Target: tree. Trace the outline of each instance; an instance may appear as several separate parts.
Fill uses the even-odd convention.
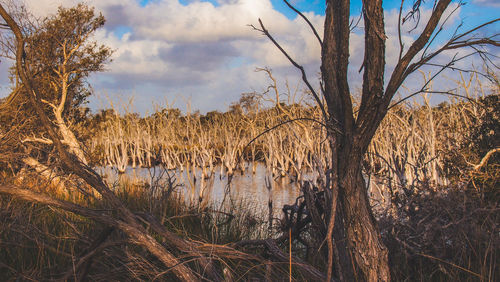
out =
[[[384,88],[386,40],[384,14],[381,0],[363,1],[363,12],[365,43],[361,100],[359,110],[355,113],[352,103],[348,77],[349,57],[350,15],[350,2],[346,0],[327,0],[323,39],[321,39],[314,27],[305,16],[284,0],[286,4],[300,15],[312,29],[321,46],[321,93],[317,93],[310,84],[304,70],[279,44],[272,36],[259,19],[260,28],[253,27],[264,33],[301,73],[304,82],[321,108],[327,129],[331,151],[331,166],[328,170],[329,187],[324,188],[329,199],[328,204],[329,216],[325,220],[328,227],[325,234],[328,245],[328,281],[332,278],[334,270],[341,280],[352,281],[358,278],[370,281],[390,281],[390,274],[387,249],[384,245],[369,203],[365,182],[362,173],[362,162],[372,138],[388,110],[395,94],[408,76],[433,60],[445,51],[472,47],[473,53],[486,59],[488,54],[482,47],[500,45],[496,35],[489,37],[477,36],[476,32],[500,20],[499,18],[477,26],[460,34],[456,31],[446,42],[436,48],[435,38],[443,29],[443,14],[450,6],[451,0],[438,0],[434,2],[432,13],[427,22],[421,22],[418,16],[423,1],[415,0],[411,9],[403,20],[403,1],[401,2],[398,25],[400,48],[399,59]],[[422,32],[407,49],[401,41],[401,27],[405,20],[415,16],[417,25],[424,24]],[[456,56],[447,64],[439,66],[437,74],[450,67],[462,58]],[[427,83],[419,92],[427,91]],[[345,245],[344,236],[348,239]],[[334,255],[336,259],[333,269]]]
[[[82,4],[69,8],[59,8],[57,14],[46,18],[37,24],[32,21],[23,29],[26,42],[25,63],[33,74],[33,83],[37,85],[37,89],[44,108],[50,118],[57,126],[63,144],[83,163],[88,163],[78,141],[70,127],[73,122],[78,122],[81,116],[80,106],[84,104],[91,91],[87,84],[88,76],[95,72],[102,71],[112,52],[110,48],[90,40],[95,31],[104,25],[105,20],[102,15],[95,16],[94,9]],[[20,141],[51,145],[52,141],[41,134],[38,121],[35,117],[33,128],[28,132],[24,132],[25,137]],[[26,104],[26,95],[18,95],[27,90],[19,80],[17,71],[14,67],[15,82],[14,91],[9,98],[19,105]],[[41,164],[28,157],[24,162],[31,166],[36,166],[46,170]],[[15,52],[15,48],[6,48],[10,42],[3,43],[4,48]],[[32,109],[24,109],[36,116]]]
[[[85,216],[111,227],[121,229],[133,241],[147,249],[169,268],[181,281],[197,281],[201,280],[185,265],[168,250],[151,236],[141,224],[135,214],[123,204],[105,183],[103,179],[70,149],[66,149],[63,143],[64,139],[58,136],[64,132],[56,131],[48,115],[43,106],[47,103],[42,101],[41,94],[43,90],[36,82],[35,74],[31,72],[25,51],[25,38],[19,26],[0,3],[0,16],[4,19],[5,24],[13,33],[15,37],[16,70],[26,91],[22,92],[38,116],[42,125],[54,146],[58,156],[57,160],[68,174],[73,174],[80,178],[102,196],[103,204],[108,206],[118,214],[117,218],[101,212],[66,201],[56,199],[46,195],[18,187],[13,184],[0,183],[0,193],[15,195],[21,198],[53,206]],[[159,222],[152,218],[151,221],[155,220],[156,232],[165,236],[179,249],[196,252],[194,246],[179,238],[164,228]],[[202,257],[203,269],[211,270],[209,264]]]

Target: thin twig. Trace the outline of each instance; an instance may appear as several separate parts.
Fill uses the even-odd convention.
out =
[[[299,11],[294,7],[286,0],[283,0],[289,8],[302,17],[307,23],[311,29],[318,40],[321,46],[323,46],[323,42],[314,26],[312,24],[309,20],[303,13]]]
[[[322,112],[324,120],[328,120],[328,115],[322,102],[319,96],[309,82],[303,66],[300,65],[294,60],[291,57],[274,38],[265,27],[261,19],[258,19],[261,29],[257,28],[252,25],[250,25],[253,29],[261,32],[269,38],[273,43],[291,63],[294,66],[299,69],[302,75],[302,79],[308,88],[311,92],[313,96],[320,108]]]

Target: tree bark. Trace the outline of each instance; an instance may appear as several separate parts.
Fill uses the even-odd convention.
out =
[[[357,269],[356,273],[360,271],[365,281],[390,281],[390,272],[388,260],[388,251],[382,241],[376,221],[372,213],[368,198],[365,181],[362,175],[361,168],[358,163],[353,162],[352,165],[348,165],[340,181],[339,197],[343,205],[344,219],[346,223],[346,229],[349,247]]]
[[[355,120],[348,81],[349,47],[349,16],[350,2],[346,0],[328,0],[326,12],[324,38],[322,49],[322,63],[321,68],[324,85],[324,94],[329,115],[328,126],[329,139],[332,152],[332,184],[329,188],[338,189],[338,199],[340,208],[337,215],[341,224],[334,224],[334,237],[342,237],[344,233],[348,240],[347,245],[342,245],[337,238],[335,245],[337,249],[337,263],[342,269],[336,274],[346,281],[356,280],[379,281],[390,281],[390,275],[387,250],[383,243],[369,204],[367,190],[361,171],[361,163],[371,139],[371,130],[365,130],[366,124],[356,124],[360,120]],[[365,26],[365,41],[366,45],[364,67],[362,107],[362,111],[372,115],[371,109],[377,109],[383,94],[383,81],[385,61],[385,39],[382,4],[380,0],[363,1]],[[348,263],[344,262],[347,258],[351,259]],[[330,207],[331,211],[335,211],[335,207]]]

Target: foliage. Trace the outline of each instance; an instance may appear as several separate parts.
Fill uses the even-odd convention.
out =
[[[475,165],[480,163],[482,159],[489,151],[500,147],[500,95],[496,94],[487,96],[477,101],[478,114],[469,116],[472,126],[466,131],[460,132],[462,136],[458,141],[455,148],[444,152],[444,159],[449,178],[456,183],[466,183],[470,191],[474,191],[482,194],[491,201],[498,201],[500,198],[498,187],[498,177],[500,174],[500,155],[497,153],[492,155],[484,166],[478,169],[474,169]]]
[[[70,8],[59,7],[56,15],[45,18],[39,27],[31,34],[27,36],[27,43],[26,50],[31,70],[37,73],[36,82],[40,87],[43,98],[55,104],[60,103],[55,101],[61,100],[61,91],[64,91],[63,84],[67,84],[68,92],[64,110],[72,119],[79,118],[78,111],[80,106],[85,103],[86,99],[91,93],[87,81],[90,74],[104,70],[104,64],[108,61],[111,54],[111,49],[94,41],[90,41],[92,35],[105,24],[105,19],[101,14],[96,16],[93,9],[83,4]]]
[[[25,59],[27,67],[35,74],[32,81],[37,87],[38,94],[49,117],[61,128],[67,128],[84,121],[89,113],[89,109],[84,107],[87,98],[91,93],[91,89],[88,83],[88,78],[92,73],[102,71],[112,52],[108,47],[91,40],[91,36],[105,23],[103,15],[95,15],[94,9],[82,4],[69,8],[60,7],[55,15],[47,17],[39,22],[29,19],[24,29],[26,40],[26,52]],[[51,164],[49,141],[44,133],[40,131],[42,127],[40,119],[29,102],[25,87],[19,80],[17,72],[13,71],[12,92],[0,107],[0,118],[3,122],[0,126],[0,130],[7,138],[3,139],[10,152],[27,156],[34,156],[43,163]],[[10,157],[10,165],[17,169],[22,165],[15,162],[23,159]],[[61,135],[66,135],[65,131],[61,129]],[[8,41],[8,36],[1,38]],[[4,41],[4,47],[9,45]],[[30,17],[26,13],[23,17]]]

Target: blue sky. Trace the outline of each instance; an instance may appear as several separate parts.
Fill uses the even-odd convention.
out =
[[[480,16],[493,17],[498,16],[499,10],[497,9],[499,4],[495,7],[495,1],[463,1],[468,8],[464,13],[471,21],[471,23],[475,23],[479,22],[481,18]],[[322,0],[298,0],[294,1],[290,1],[300,12],[313,12],[319,15],[325,15],[326,1]],[[290,9],[288,7],[282,0],[271,0],[272,5],[276,10],[285,15],[290,19],[296,18],[296,13]],[[383,9],[398,9],[401,2],[400,0],[387,0],[383,2]],[[351,14],[359,14],[362,7],[362,0],[355,0],[351,2],[351,8],[350,10]],[[209,2],[216,6],[221,6],[218,0],[202,0],[202,2]],[[143,7],[153,0],[139,0],[139,2]],[[187,0],[178,1],[184,5],[188,5],[194,1]],[[414,1],[406,1],[406,6],[412,5]]]
[[[306,24],[280,0],[85,0],[89,5],[93,6],[106,17],[107,22],[104,28],[96,33],[94,40],[116,50],[106,72],[93,75],[91,81],[94,92],[89,104],[94,111],[104,107],[125,105],[133,100],[131,110],[146,114],[151,113],[158,106],[168,105],[185,109],[187,104],[203,112],[214,110],[226,111],[228,106],[239,99],[241,93],[265,91],[271,80],[262,72],[255,72],[256,68],[271,68],[282,93],[287,93],[286,83],[293,88],[303,89],[299,74],[265,37],[250,28],[249,24],[256,24],[260,17],[273,35],[308,72],[311,80],[317,87],[320,58],[320,47]],[[464,21],[464,29],[500,15],[500,4],[493,0],[470,0],[452,17],[441,37],[446,38],[455,27]],[[400,1],[384,1],[387,40],[387,71],[390,72],[395,63],[398,46],[395,27]],[[362,25],[351,36],[350,78],[351,90],[354,94],[359,88],[361,75],[357,71],[362,63],[363,46]],[[306,14],[321,34],[324,19],[325,1],[315,0],[289,0],[295,7]],[[35,15],[42,17],[54,13],[60,4],[67,7],[77,4],[80,0],[24,0]],[[8,95],[7,63],[0,64],[0,96]],[[351,1],[351,16],[355,19],[361,10],[361,1]],[[407,47],[418,33],[418,29],[412,33],[404,32],[404,39]],[[428,0],[422,10],[422,19],[429,15],[433,1]],[[407,84],[408,88],[417,87],[422,80],[417,77]],[[484,32],[496,33],[500,28],[498,24]],[[405,1],[405,9],[409,8],[414,1]],[[452,54],[446,54],[441,60],[449,59]],[[443,87],[448,87],[446,80],[442,80]],[[500,56],[498,48],[492,51]]]

